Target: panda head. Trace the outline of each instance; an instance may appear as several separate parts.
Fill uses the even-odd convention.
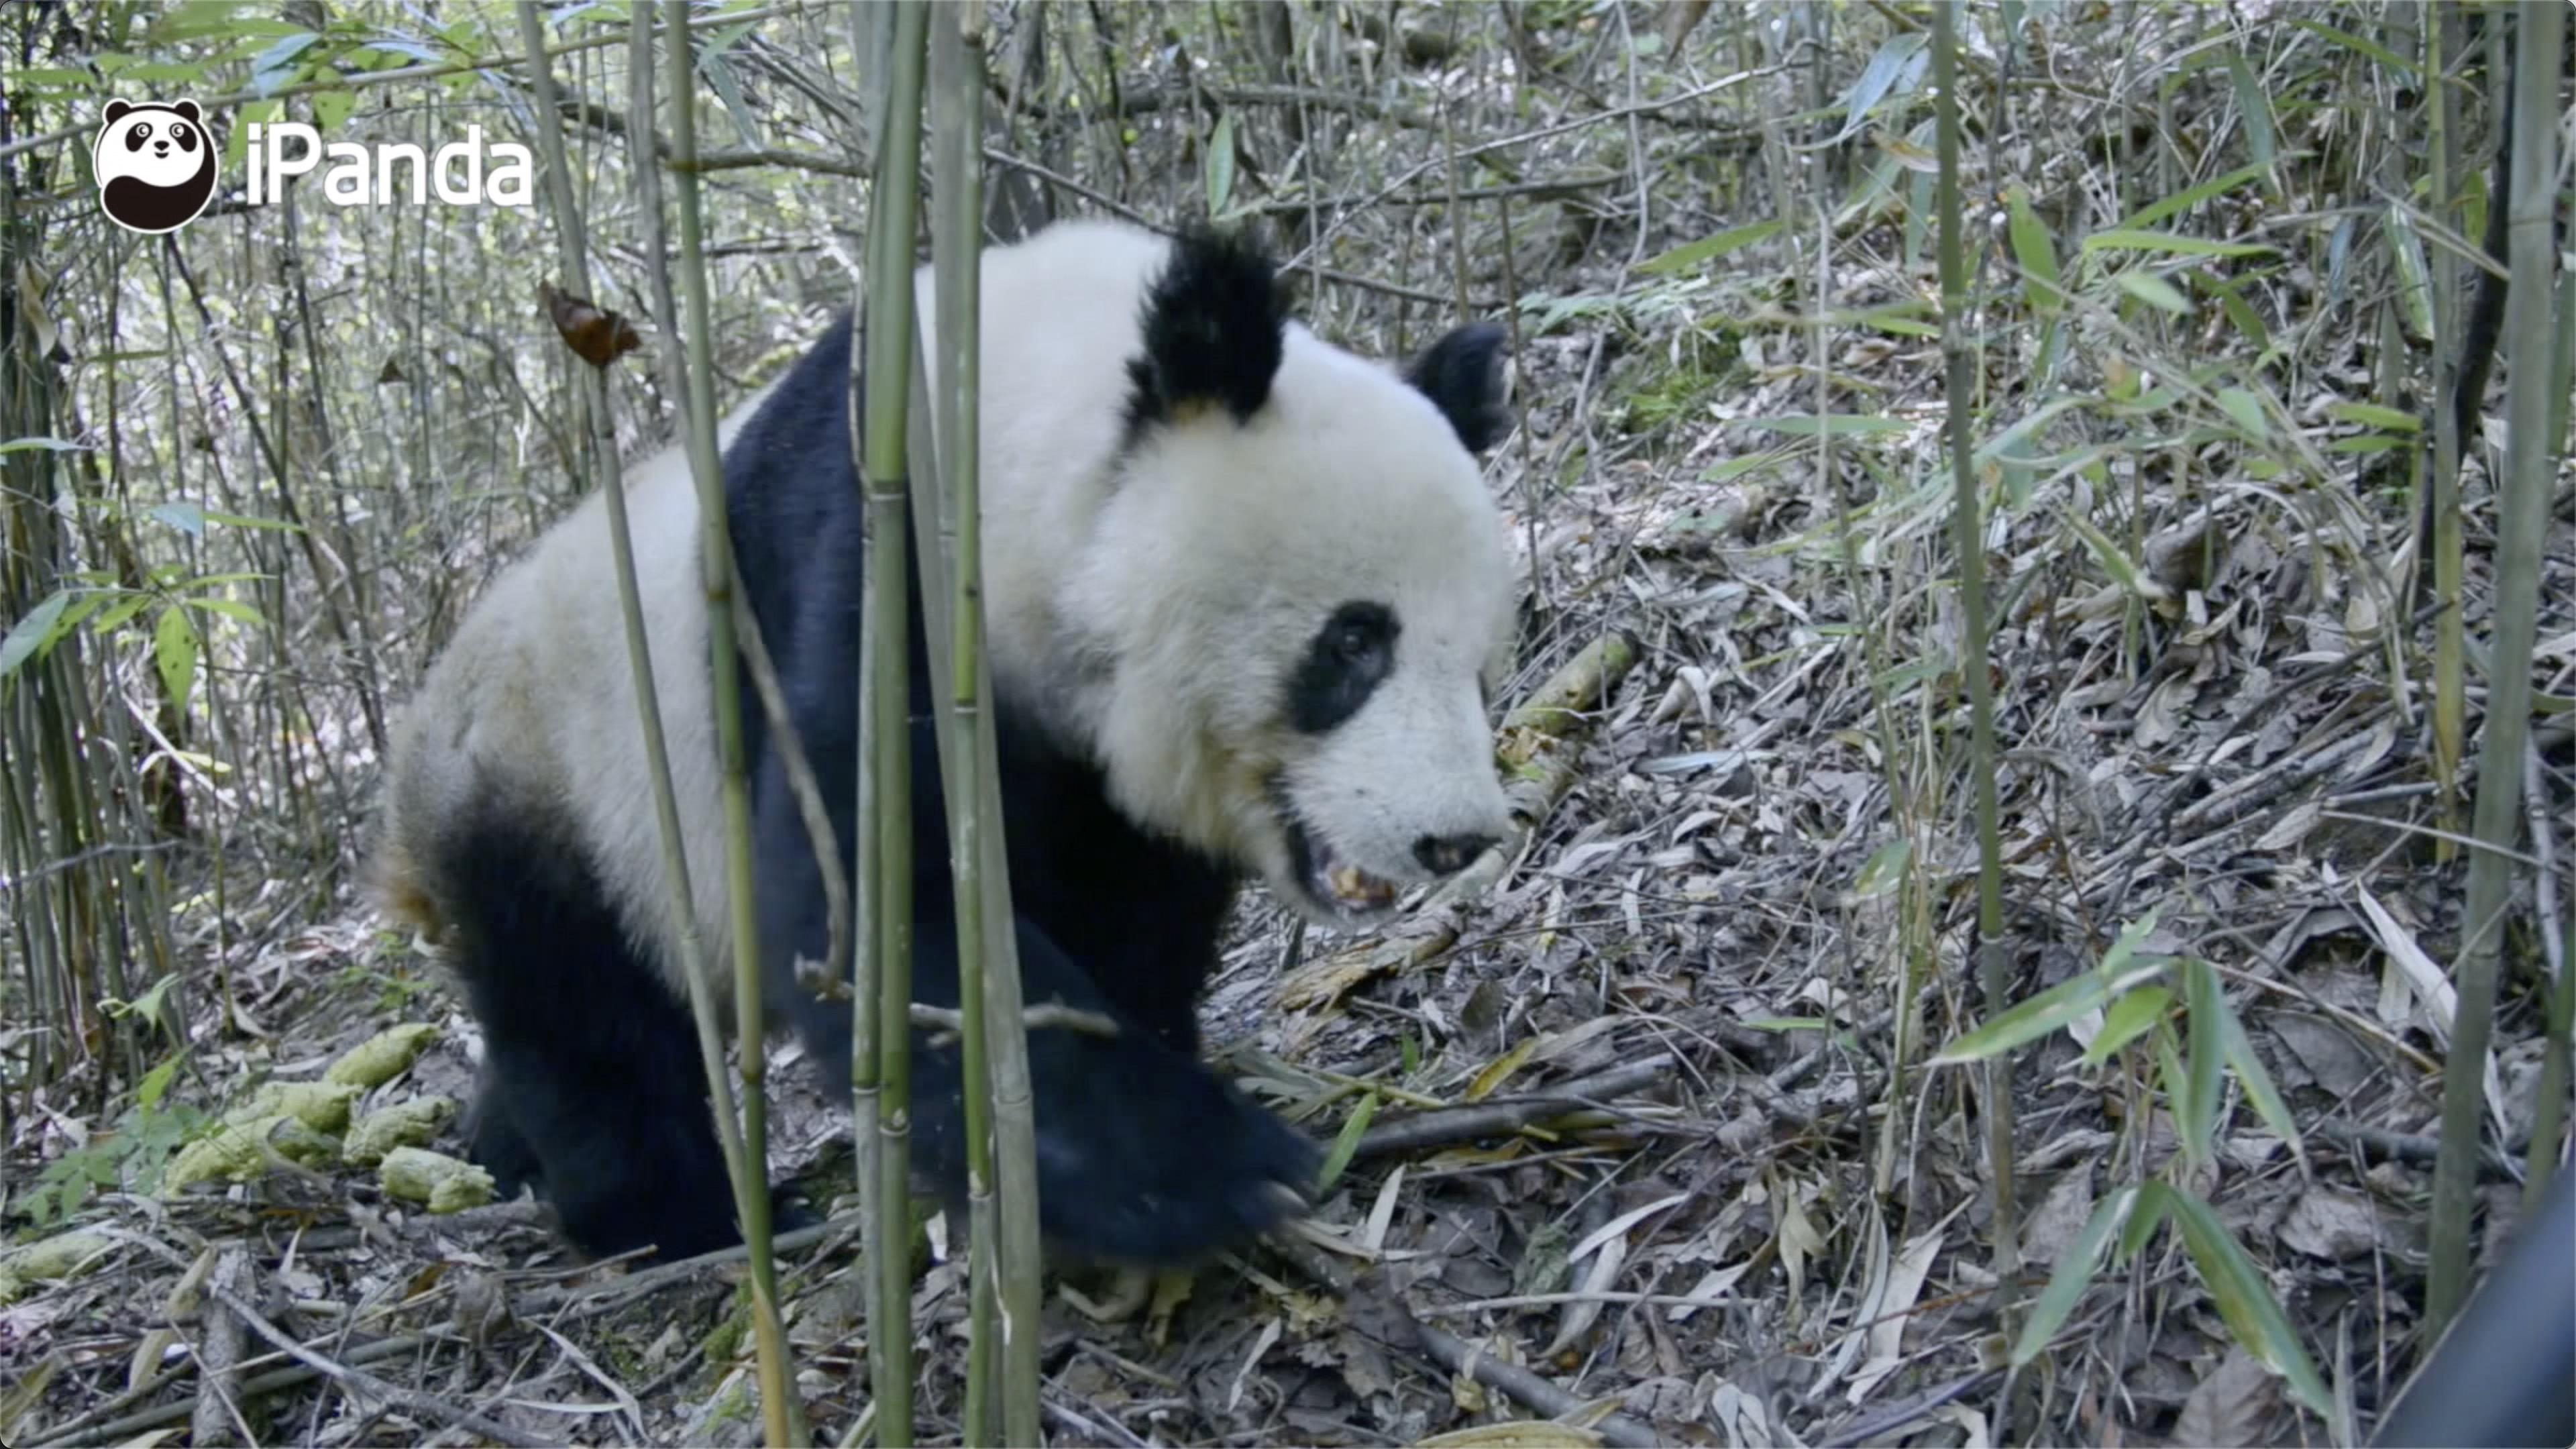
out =
[[[1510,815],[1494,769],[1488,702],[1509,659],[1515,599],[1507,532],[1475,459],[1503,433],[1499,327],[1475,324],[1445,335],[1403,372],[1339,349],[1289,319],[1269,262],[1236,241],[1201,235],[1178,241],[1143,296],[1139,348],[1128,364],[1125,434],[1088,545],[1075,551],[1059,604],[1082,647],[1088,721],[1114,797],[1133,816],[1261,875],[1281,899],[1323,925],[1359,924],[1386,912],[1403,887],[1457,871],[1506,834]]]
[[[108,101],[91,158],[106,209],[115,220],[139,232],[169,231],[198,215],[213,192],[216,176],[215,147],[194,101],[182,100],[172,104]]]

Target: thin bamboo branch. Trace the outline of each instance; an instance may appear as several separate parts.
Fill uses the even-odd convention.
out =
[[[1959,172],[1960,129],[1953,8],[1936,5],[1932,18],[1931,65],[1936,97],[1938,245],[1942,295],[1941,330],[1946,367],[1948,455],[1954,484],[1954,514],[1963,627],[1957,664],[1970,703],[1970,761],[1979,852],[1978,909],[1971,951],[1990,1016],[2010,1007],[2002,946],[2001,848],[1995,770],[1996,757],[1979,496],[1971,463],[1976,392],[1968,332],[1970,306]],[[2009,1053],[1988,1062],[1982,1103],[1993,1192],[1995,1271],[2000,1285],[2019,1281],[2018,1220],[2015,1202]],[[1999,1310],[2010,1299],[2008,1287],[1999,1290]]]

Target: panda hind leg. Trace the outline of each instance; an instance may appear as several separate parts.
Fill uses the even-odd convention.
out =
[[[664,1259],[690,1256],[738,1243],[729,1182],[709,1111],[693,1022],[655,970],[631,945],[585,857],[558,831],[488,804],[452,835],[442,862],[458,936],[452,963],[486,1039],[482,1078],[469,1129],[469,1151],[510,1192],[524,1182],[553,1204],[567,1238],[588,1255],[608,1256],[650,1246]]]

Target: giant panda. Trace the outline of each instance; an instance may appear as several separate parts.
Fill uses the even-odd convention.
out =
[[[986,617],[1016,939],[1027,998],[1106,1015],[1115,1034],[1045,1026],[1029,1033],[1042,1230],[1052,1254],[1088,1263],[1186,1266],[1304,1210],[1318,1164],[1314,1146],[1203,1063],[1194,1009],[1240,883],[1254,879],[1311,920],[1349,929],[1382,917],[1404,888],[1460,870],[1507,831],[1486,702],[1511,649],[1515,597],[1507,534],[1476,461],[1504,429],[1498,327],[1462,325],[1401,369],[1342,350],[1290,318],[1272,264],[1241,239],[1071,220],[982,255],[981,428]],[[580,1251],[688,1256],[739,1241],[686,1000],[601,502],[590,500],[549,531],[478,600],[405,709],[391,755],[375,881],[390,912],[441,945],[484,1036],[482,1076],[467,1146],[508,1191],[537,1189]],[[744,588],[829,815],[844,878],[853,870],[863,510],[850,458],[847,315],[720,433],[728,519]],[[708,969],[730,969],[696,494],[676,448],[636,467],[626,483],[643,608]],[[833,1083],[849,1078],[850,1002],[800,982],[795,962],[826,954],[825,907],[814,849],[747,688],[765,1021],[733,1029],[795,1027]],[[955,1005],[958,948],[918,589],[910,644],[916,1001]],[[966,1155],[956,1047],[915,1031],[913,1162],[955,1201]]]

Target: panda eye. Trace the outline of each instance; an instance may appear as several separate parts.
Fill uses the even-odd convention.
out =
[[[148,140],[152,128],[147,123],[137,125],[127,135],[126,147],[130,151],[137,151],[143,148]]]
[[[1400,627],[1392,610],[1384,604],[1356,599],[1337,607],[1316,631],[1290,676],[1284,712],[1291,726],[1303,734],[1322,734],[1355,715],[1393,670],[1393,651]]]
[[[173,130],[173,138],[182,152],[193,152],[196,148],[196,139],[193,130],[185,126],[175,126]]]
[[[1344,660],[1353,663],[1365,662],[1382,644],[1382,633],[1371,622],[1349,621],[1336,626],[1334,645]]]

